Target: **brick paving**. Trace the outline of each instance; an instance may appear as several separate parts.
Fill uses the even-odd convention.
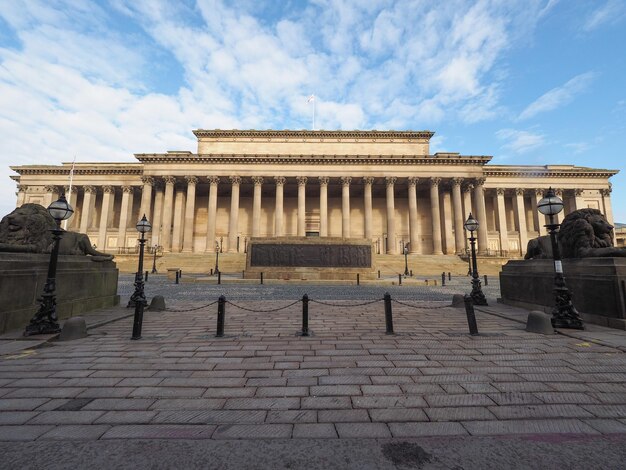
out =
[[[266,311],[288,304],[294,297],[257,301],[238,299],[235,303],[248,311],[227,304],[225,338],[215,338],[216,305],[185,312],[145,312],[142,340],[131,341],[132,318],[124,318],[92,330],[88,339],[48,343],[45,347],[0,355],[0,440],[206,439],[405,438],[428,436],[565,433],[590,435],[626,433],[626,353],[618,349],[562,335],[546,336],[524,332],[522,323],[477,311],[480,336],[468,336],[465,311],[445,306],[445,302],[404,300],[408,305],[393,303],[395,335],[386,335],[382,302],[353,307],[365,298],[357,295],[354,301],[334,300],[331,305],[311,303],[309,326],[314,334],[309,337],[297,336],[301,315],[300,304],[275,312]],[[171,303],[171,308],[187,310],[204,305],[197,299]]]

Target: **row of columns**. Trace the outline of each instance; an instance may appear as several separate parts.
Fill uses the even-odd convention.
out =
[[[163,186],[158,186],[153,198],[154,177],[143,176],[139,218],[145,213],[153,224],[153,240],[158,240],[165,250],[193,252],[193,239],[197,176],[186,176],[187,191],[175,191],[176,177],[162,176]],[[451,178],[453,240],[446,226],[446,239],[448,248],[453,245],[456,253],[465,252],[464,220],[472,209],[480,223],[477,235],[479,252],[485,252],[488,246],[487,231],[487,219],[484,190],[485,179]],[[440,177],[432,177],[428,179],[430,190],[430,208],[432,228],[433,254],[443,254],[440,198]],[[408,177],[409,253],[417,253],[420,242],[417,196],[418,177]],[[230,176],[231,200],[228,234],[228,251],[235,251],[237,246],[238,222],[241,176]],[[220,178],[212,175],[209,180],[207,236],[206,251],[212,252],[215,248],[212,241],[216,239],[217,194]],[[121,186],[120,219],[118,230],[118,246],[125,246],[128,225],[132,217],[134,186]],[[101,186],[103,194],[98,233],[98,246],[106,246],[107,226],[113,210],[115,187],[111,185]],[[508,251],[509,246],[505,199],[505,189],[497,188],[494,207],[501,251]],[[396,177],[385,177],[387,238],[393,242],[396,238],[395,201]],[[517,188],[513,200],[515,222],[519,229],[520,247],[524,249],[528,240],[526,213],[524,201],[525,189]],[[287,178],[279,176],[273,178],[275,185],[275,207],[274,236],[284,236],[284,186]],[[80,232],[87,233],[96,202],[96,186],[86,185],[82,187],[84,195],[78,228]],[[309,180],[306,176],[296,177],[298,186],[297,217],[297,236],[306,236],[306,186]],[[353,177],[341,177],[342,237],[350,238],[350,185]],[[328,176],[317,177],[319,183],[320,237],[328,236]],[[253,194],[252,237],[260,237],[261,199],[264,177],[256,176],[252,178],[254,186]],[[364,237],[372,240],[372,193],[373,177],[364,177],[362,181],[364,190]],[[545,189],[537,189],[531,200],[535,223],[541,234],[545,234],[543,216],[537,212],[537,203],[544,195]],[[611,221],[610,188],[601,190],[605,215]],[[45,186],[46,193],[44,204],[49,205],[58,191],[56,186]],[[582,208],[582,190],[575,190],[574,209]],[[76,208],[77,191],[66,188],[70,204]],[[27,187],[21,184],[18,190],[18,206],[23,203]],[[399,253],[395,242],[387,244],[387,254]],[[449,213],[449,193],[444,196],[444,212]],[[185,216],[177,223],[173,223],[174,214],[183,214],[183,207]],[[562,221],[565,212],[560,212],[558,222]],[[556,190],[558,195],[562,197],[562,191]],[[177,246],[171,246],[174,239]]]

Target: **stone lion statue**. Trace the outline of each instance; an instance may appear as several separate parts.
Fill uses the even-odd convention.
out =
[[[626,249],[614,247],[612,235],[613,226],[609,224],[604,215],[597,209],[587,208],[574,211],[565,217],[558,233],[558,239],[562,258],[611,257],[626,257]],[[549,236],[543,236],[529,241],[525,259],[552,258],[552,250]]]
[[[56,228],[56,222],[44,207],[38,204],[27,203],[23,205],[4,217],[0,222],[0,252],[15,252],[50,253],[53,241],[51,230]],[[65,231],[59,245],[59,255],[90,255],[94,261],[112,260],[114,256],[95,250],[92,246],[89,238],[86,234]]]

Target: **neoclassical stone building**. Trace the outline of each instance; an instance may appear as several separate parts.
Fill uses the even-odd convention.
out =
[[[492,157],[429,152],[431,131],[386,131],[194,130],[198,143],[197,152],[178,151],[156,154],[135,154],[136,163],[76,163],[69,200],[76,211],[67,228],[88,234],[100,251],[122,252],[137,245],[136,221],[145,213],[153,226],[149,244],[161,246],[164,252],[215,252],[216,242],[224,252],[244,252],[250,237],[290,236],[364,238],[372,241],[374,253],[399,254],[407,243],[411,254],[458,254],[466,251],[466,236],[462,224],[471,210],[479,221],[478,242],[479,253],[514,257],[523,255],[528,239],[545,233],[543,218],[536,209],[537,202],[551,185],[564,200],[566,213],[586,206],[600,209],[612,223],[610,178],[618,171],[563,165],[529,166],[488,164]],[[63,192],[67,193],[71,163],[56,166],[28,165],[10,167],[19,174],[12,177],[18,184],[17,206],[30,201],[46,206]]]

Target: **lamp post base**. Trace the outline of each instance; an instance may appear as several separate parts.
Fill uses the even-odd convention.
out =
[[[565,287],[555,287],[556,300],[556,304],[552,312],[552,326],[555,328],[560,328],[584,330],[584,326],[579,313],[573,305],[571,301],[571,296],[569,290]]]
[[[472,281],[472,290],[470,294],[474,305],[484,306],[488,306],[486,298],[481,288],[481,283],[479,279],[475,278]]]

